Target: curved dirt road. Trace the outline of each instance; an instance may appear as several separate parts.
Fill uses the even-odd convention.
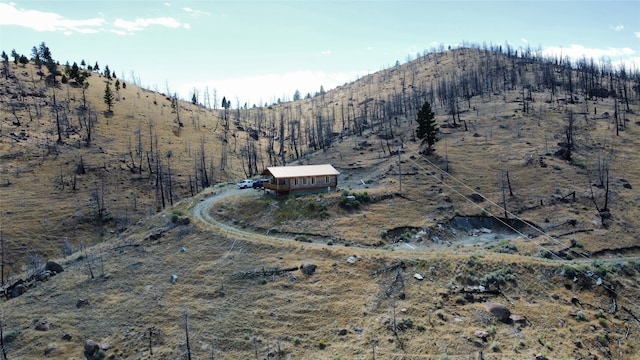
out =
[[[243,230],[215,219],[210,213],[216,202],[234,196],[247,196],[255,194],[255,190],[251,189],[228,188],[212,189],[209,192],[200,194],[202,197],[197,203],[190,207],[189,211],[190,215],[199,221],[206,227],[213,229],[229,237],[253,241],[259,240],[259,241],[282,245],[283,242],[295,242],[295,240],[289,237],[279,236],[272,234],[262,234],[250,231]],[[596,260],[607,262],[607,263],[621,261],[639,261],[640,257],[633,255],[632,256],[591,258],[576,259],[570,260],[559,259],[555,260],[560,264],[585,263],[590,263]],[[395,249],[397,253],[391,256],[399,255],[403,253],[416,253],[416,251],[425,250],[408,243],[403,243],[400,247]],[[390,255],[388,251],[380,249],[351,247],[351,251],[374,252],[383,252],[388,256]],[[321,246],[326,247],[326,244],[314,243],[306,243],[305,246]]]
[[[212,217],[210,213],[216,202],[234,196],[247,196],[253,194],[255,190],[251,189],[223,188],[224,189],[213,190],[210,193],[202,194],[203,197],[194,205],[189,210],[190,215],[198,220],[206,227],[213,228],[227,236],[242,239],[255,241],[258,240],[265,242],[272,242],[293,241],[293,239],[271,235],[266,235],[250,231],[246,231],[220,221]]]

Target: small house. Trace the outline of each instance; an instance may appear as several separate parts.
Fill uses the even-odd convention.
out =
[[[269,178],[269,182],[264,183],[265,190],[272,191],[275,195],[298,194],[303,194],[335,191],[338,184],[338,175],[340,174],[332,165],[326,164],[320,165],[283,166],[279,167],[269,167],[261,173],[262,175]]]

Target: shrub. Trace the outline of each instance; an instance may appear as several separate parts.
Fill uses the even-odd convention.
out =
[[[413,320],[410,318],[406,318],[397,323],[397,329],[402,331],[413,328]]]
[[[598,342],[602,345],[605,346],[609,345],[608,344],[608,338],[606,334],[599,334],[597,337]]]
[[[295,240],[297,241],[311,243],[312,241],[312,240],[308,238],[309,237],[303,234],[297,234],[294,239]]]
[[[547,259],[551,259],[553,258],[553,254],[551,251],[544,249],[539,251],[538,256]]]
[[[18,331],[12,331],[4,333],[3,338],[3,342],[7,344],[12,342],[16,340],[19,334]]]
[[[324,340],[320,340],[318,343],[318,347],[321,349],[325,349],[328,345]]]
[[[511,254],[519,251],[516,245],[512,243],[508,240],[500,240],[496,246],[495,245],[494,251],[498,253],[506,253]]]
[[[576,319],[580,321],[586,321],[586,314],[582,311],[577,311],[575,315]]]
[[[180,210],[172,210],[171,215],[171,220],[174,224],[175,223],[177,222],[179,217],[183,215],[183,212]]]
[[[342,197],[339,203],[340,206],[346,209],[354,209],[359,208],[360,204],[367,203],[371,201],[369,194],[367,192],[359,193],[351,193],[346,190],[342,190]]]
[[[505,269],[500,269],[487,274],[480,280],[481,284],[487,287],[494,284],[499,285],[505,285],[507,282],[514,283],[516,282],[516,278],[509,267]]]
[[[572,279],[574,278],[579,274],[580,270],[576,268],[569,265],[563,265],[561,272],[562,276],[568,279]]]
[[[607,327],[607,325],[606,318],[602,317],[599,317],[598,320],[599,324],[603,327]]]

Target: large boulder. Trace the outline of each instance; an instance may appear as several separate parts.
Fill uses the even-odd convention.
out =
[[[47,331],[50,329],[50,325],[49,321],[45,318],[41,318],[36,324],[35,326],[35,330],[43,331]]]
[[[84,347],[84,355],[87,360],[91,360],[102,359],[104,356],[104,352],[102,352],[99,344],[98,344],[94,341],[88,338],[85,342]]]
[[[485,306],[487,311],[493,315],[499,320],[502,322],[506,323],[510,323],[511,321],[510,317],[511,313],[509,309],[505,306],[499,303],[489,303]]]
[[[16,286],[12,288],[9,294],[9,298],[13,298],[18,297],[25,293],[27,291],[27,287],[23,284],[17,284]]]
[[[45,266],[45,271],[49,271],[53,274],[52,275],[58,274],[64,271],[63,267],[59,264],[51,260],[48,260]]]
[[[314,274],[317,268],[318,267],[314,264],[304,264],[300,266],[300,269],[303,273],[307,275],[311,275]]]

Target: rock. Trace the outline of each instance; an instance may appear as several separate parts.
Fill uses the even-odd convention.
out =
[[[64,333],[62,336],[62,340],[69,341],[73,338],[73,335],[70,333]]]
[[[485,198],[481,195],[477,193],[473,193],[469,195],[470,200],[476,203],[480,203],[485,201]]]
[[[338,335],[340,336],[344,336],[347,335],[347,330],[345,329],[341,329],[338,331]]]
[[[424,276],[418,273],[415,273],[413,277],[418,280],[420,280],[420,281],[424,279]]]
[[[485,306],[487,311],[493,315],[499,320],[503,322],[508,323],[511,321],[510,318],[510,314],[511,316],[510,310],[505,306],[499,303],[490,303]]]
[[[347,258],[347,262],[352,264],[356,262],[357,258],[354,256],[350,256]]]
[[[169,281],[173,284],[174,283],[178,280],[178,276],[174,274],[173,273],[170,277]]]
[[[486,341],[486,338],[490,335],[489,332],[482,330],[476,330],[474,333],[475,336],[482,339],[482,340]]]
[[[311,275],[314,274],[317,268],[318,267],[314,264],[304,264],[300,266],[300,269],[303,273],[307,275]]]
[[[63,267],[59,264],[51,260],[49,260],[46,262],[45,269],[47,271],[49,271],[54,275],[58,274],[64,271]]]
[[[20,296],[26,292],[27,290],[26,286],[22,284],[19,284],[14,287],[13,288],[10,293],[10,298],[14,298]]]
[[[51,271],[46,270],[44,271],[38,272],[35,276],[35,280],[40,282],[47,281],[50,277],[54,275]]]
[[[87,360],[91,360],[95,359],[95,355],[99,355],[98,354],[100,350],[100,346],[97,343],[90,339],[85,340],[84,349],[84,355]]]
[[[143,239],[146,240],[156,240],[160,239],[163,235],[165,231],[166,230],[162,228],[158,228],[154,230]]]
[[[54,355],[54,353],[57,349],[51,345],[48,345],[44,350],[44,355],[46,356],[50,356]]]
[[[82,308],[80,307],[86,306],[90,304],[89,300],[85,299],[78,299],[77,303],[76,301],[76,307],[78,308]]]
[[[573,296],[572,295],[571,301],[572,304],[578,306],[578,304],[581,308],[582,306],[581,302],[577,297]]]
[[[35,330],[42,331],[48,331],[50,328],[50,324],[46,318],[42,318],[36,323],[35,328]]]
[[[190,219],[189,217],[185,216],[179,216],[172,219],[172,220],[175,224],[179,226],[184,225],[189,225],[191,220]]]
[[[509,318],[512,322],[520,326],[525,327],[529,325],[529,323],[526,317],[521,315],[511,314]]]

